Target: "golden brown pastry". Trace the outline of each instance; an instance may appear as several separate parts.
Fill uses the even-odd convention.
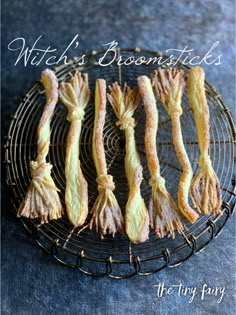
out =
[[[150,79],[146,76],[141,76],[137,78],[139,90],[142,97],[146,114],[145,143],[146,154],[147,162],[151,176],[149,183],[152,188],[152,194],[149,207],[150,225],[155,230],[157,237],[163,237],[166,235],[170,236],[174,238],[176,229],[180,234],[183,230],[183,225],[180,218],[178,208],[171,196],[168,192],[165,185],[165,179],[160,174],[160,168],[159,161],[157,156],[156,139],[158,124],[158,112],[156,107],[156,103]]]
[[[74,226],[79,226],[83,224],[88,214],[88,200],[87,183],[84,177],[80,166],[79,155],[79,144],[82,121],[84,117],[84,109],[87,105],[90,97],[90,93],[87,73],[82,77],[80,72],[76,72],[69,83],[62,82],[60,85],[59,92],[61,100],[68,110],[67,120],[71,123],[67,138],[66,149],[65,167],[66,187],[65,198],[67,214],[71,222]]]
[[[189,71],[188,82],[188,94],[191,106],[194,116],[200,152],[200,157],[198,163],[200,168],[194,177],[191,184],[191,196],[195,206],[201,212],[206,215],[209,214],[220,214],[221,212],[220,208],[222,201],[219,179],[213,169],[211,160],[209,154],[209,111],[206,98],[204,84],[204,70],[200,67],[194,67]]]
[[[128,201],[126,205],[125,220],[125,224],[126,232],[131,242],[136,243],[144,242],[148,238],[149,230],[149,216],[143,199],[141,195],[140,187],[142,180],[142,167],[136,147],[134,133],[135,121],[133,117],[133,114],[140,101],[140,97],[137,89],[131,89],[125,84],[123,90],[123,92],[117,82],[109,87],[110,92],[107,96],[110,103],[113,108],[116,115],[119,120],[116,124],[125,132],[126,143],[125,168],[129,186],[129,192]]]
[[[26,194],[25,198],[21,204],[17,214],[17,216],[24,216],[28,218],[40,218],[42,224],[54,219],[60,219],[63,213],[62,205],[59,198],[58,191],[51,176],[52,165],[50,163],[46,163],[46,157],[49,151],[50,139],[50,124],[58,98],[58,81],[53,71],[47,69],[41,73],[41,80],[46,92],[46,104],[37,129],[37,156],[36,161],[30,161],[30,171],[32,179],[30,186]]]
[[[123,232],[124,228],[123,226],[124,222],[121,210],[115,197],[113,193],[115,186],[112,176],[107,174],[107,168],[103,140],[103,128],[105,123],[106,109],[106,81],[102,79],[96,79],[95,100],[95,115],[93,137],[93,157],[95,164],[97,172],[97,179],[99,195],[98,196],[91,211],[92,213],[92,218],[90,222],[90,228],[95,225],[96,229],[100,233],[102,239],[107,232],[115,236],[116,231]]]
[[[182,70],[172,69],[159,69],[158,71],[154,71],[152,79],[152,83],[154,87],[155,92],[157,96],[163,103],[168,113],[171,118],[172,123],[172,127],[173,143],[175,148],[176,154],[179,160],[183,170],[180,179],[178,189],[178,205],[181,212],[184,217],[192,223],[193,223],[198,219],[198,215],[190,206],[188,200],[189,191],[192,178],[193,174],[191,165],[185,149],[181,130],[180,117],[182,113],[181,101],[184,87],[184,73]]]

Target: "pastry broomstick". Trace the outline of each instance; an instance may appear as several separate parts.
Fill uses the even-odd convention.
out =
[[[84,177],[80,166],[79,155],[79,144],[82,121],[84,117],[84,109],[89,102],[90,94],[88,83],[88,77],[85,73],[83,78],[80,72],[76,72],[69,83],[61,82],[59,90],[61,100],[68,110],[67,120],[71,123],[67,139],[66,147],[65,168],[66,185],[65,198],[67,214],[71,222],[74,226],[79,226],[83,224],[88,214],[88,202],[87,183]]]
[[[182,172],[179,183],[178,192],[178,205],[181,212],[186,219],[193,223],[198,219],[198,215],[190,206],[188,201],[188,197],[192,178],[193,174],[191,165],[185,149],[181,130],[180,117],[182,113],[181,101],[183,93],[184,85],[184,73],[182,70],[172,69],[160,69],[154,72],[153,75],[152,81],[156,95],[161,100],[167,111],[171,119],[172,123],[172,128],[173,142],[177,156],[179,161],[182,166]]]
[[[32,180],[30,186],[22,203],[21,204],[17,214],[19,216],[24,216],[28,218],[40,218],[42,224],[51,220],[61,218],[63,211],[56,186],[51,176],[52,165],[46,162],[46,158],[49,151],[50,139],[50,124],[58,98],[58,82],[54,73],[47,69],[41,73],[41,80],[46,92],[46,104],[44,108],[43,113],[38,126],[37,133],[37,156],[36,161],[30,161],[30,171]]]
[[[191,196],[195,206],[201,212],[206,215],[209,214],[220,214],[221,212],[220,208],[222,202],[219,179],[213,169],[211,160],[209,154],[209,137],[210,139],[209,130],[209,111],[206,98],[204,84],[204,74],[203,69],[199,67],[195,67],[189,71],[188,82],[188,94],[191,106],[194,116],[200,152],[200,156],[198,163],[200,168],[194,177],[191,184]]]
[[[114,238],[116,231],[123,232],[123,226],[124,222],[121,210],[115,197],[113,193],[115,186],[112,176],[107,174],[107,168],[103,140],[103,130],[105,122],[106,108],[106,81],[102,79],[96,80],[95,99],[95,115],[93,135],[93,157],[97,173],[98,192],[99,192],[98,196],[91,211],[92,213],[92,218],[90,222],[90,228],[95,225],[97,232],[98,230],[102,238],[106,233],[112,234]]]
[[[145,144],[147,162],[151,176],[149,183],[152,188],[152,194],[149,207],[150,223],[152,229],[153,227],[158,237],[163,237],[167,234],[169,236],[175,237],[175,230],[181,233],[183,229],[183,227],[178,210],[178,208],[165,186],[165,179],[160,174],[160,168],[159,161],[157,156],[156,139],[158,124],[158,114],[156,106],[156,102],[150,80],[147,76],[141,76],[137,78],[139,90],[142,97],[146,114]]]
[[[149,216],[143,199],[141,195],[140,187],[142,180],[142,167],[135,143],[134,130],[135,122],[133,117],[133,114],[140,101],[140,97],[138,93],[137,89],[131,89],[125,84],[123,92],[117,82],[108,88],[110,88],[110,94],[108,94],[108,99],[118,119],[117,125],[119,125],[121,130],[124,130],[126,142],[125,169],[126,175],[128,180],[129,190],[128,200],[126,205],[125,220],[125,224],[126,232],[131,242],[138,243],[145,241],[148,237],[149,229]]]

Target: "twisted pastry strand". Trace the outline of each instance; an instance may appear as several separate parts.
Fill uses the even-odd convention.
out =
[[[180,117],[182,113],[181,101],[183,93],[184,85],[184,73],[182,70],[172,69],[159,69],[158,71],[154,71],[152,79],[152,83],[154,87],[155,92],[157,96],[162,102],[171,118],[172,123],[172,127],[173,143],[175,148],[176,154],[182,166],[183,171],[180,178],[178,190],[178,205],[181,212],[186,219],[193,223],[198,219],[198,215],[190,206],[188,201],[188,197],[191,181],[193,176],[192,169],[187,153],[185,149],[181,130]]]
[[[150,222],[151,228],[154,228],[157,236],[159,237],[163,237],[167,234],[168,236],[175,237],[175,229],[181,234],[183,227],[176,204],[167,190],[165,184],[165,179],[160,174],[160,167],[157,155],[156,142],[156,137],[158,125],[158,112],[156,106],[156,102],[150,80],[147,76],[141,76],[136,80],[138,81],[139,91],[142,97],[146,114],[145,144],[146,153],[148,166],[150,171],[151,177],[149,184],[152,188],[152,195],[149,208]]]
[[[204,70],[200,67],[194,67],[189,71],[188,82],[188,92],[190,103],[194,116],[200,152],[200,155],[198,163],[200,168],[192,180],[190,193],[194,204],[199,211],[206,215],[209,214],[221,214],[220,206],[221,207],[222,200],[219,180],[212,166],[212,163],[209,154],[209,141],[210,137],[209,132],[209,111],[206,98],[204,84]]]
[[[113,177],[107,174],[107,168],[105,155],[103,141],[103,129],[105,121],[106,109],[106,81],[101,79],[96,80],[95,101],[95,115],[93,137],[93,156],[98,176],[96,180],[98,184],[98,188],[99,194],[91,211],[92,213],[92,218],[90,222],[90,228],[95,225],[96,230],[100,232],[101,238],[108,232],[114,236],[117,231],[123,232],[123,217],[120,208],[113,192],[115,185],[113,181]]]
[[[65,167],[66,187],[65,198],[67,214],[71,222],[74,226],[79,226],[83,224],[88,214],[88,202],[87,183],[84,177],[80,166],[79,155],[79,143],[81,130],[81,126],[84,115],[84,108],[88,105],[90,94],[88,83],[88,77],[85,73],[83,78],[80,72],[76,72],[69,83],[61,82],[59,90],[59,94],[61,100],[68,110],[67,120],[71,123],[67,139],[66,150]]]
[[[46,163],[46,157],[49,151],[50,139],[50,124],[58,98],[58,83],[55,75],[51,70],[45,69],[41,75],[41,80],[45,89],[46,95],[46,104],[37,129],[37,156],[36,161],[30,161],[30,172],[32,180],[25,197],[17,213],[17,216],[24,216],[28,218],[40,218],[42,224],[46,223],[50,220],[61,218],[63,211],[56,186],[51,176],[52,165],[50,163]]]
[[[134,130],[135,122],[133,117],[133,114],[140,101],[140,97],[138,93],[137,89],[131,89],[125,84],[123,90],[123,92],[117,82],[109,87],[111,93],[107,95],[109,101],[118,119],[117,125],[125,132],[126,143],[125,168],[129,186],[129,192],[128,201],[126,205],[125,220],[125,224],[126,232],[131,242],[136,243],[144,242],[148,238],[149,228],[149,216],[143,199],[141,196],[140,186],[142,181],[142,167],[135,143]]]

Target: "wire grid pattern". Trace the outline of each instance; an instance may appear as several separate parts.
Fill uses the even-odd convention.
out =
[[[22,218],[22,223],[30,234],[43,249],[64,265],[77,269],[88,275],[102,276],[107,275],[114,278],[126,278],[137,274],[142,275],[148,275],[167,267],[173,267],[182,263],[195,253],[200,251],[219,233],[234,210],[235,198],[234,154],[235,130],[232,116],[229,110],[224,104],[214,87],[205,81],[205,86],[210,112],[210,155],[212,159],[214,168],[220,180],[223,200],[222,208],[223,216],[205,216],[201,215],[195,224],[191,224],[184,220],[185,229],[182,235],[176,235],[175,240],[167,238],[158,239],[152,230],[147,241],[141,244],[131,244],[126,236],[118,235],[114,238],[107,234],[102,241],[97,232],[86,227],[91,217],[90,213],[83,227],[74,228],[65,215],[62,219],[41,225],[39,221]],[[30,183],[29,161],[36,159],[36,132],[45,102],[44,90],[39,80],[22,99],[12,119],[5,145],[5,159],[7,174],[7,183],[12,189],[12,202],[16,212],[25,195]],[[53,68],[59,81],[70,80],[70,74],[77,70],[88,73],[91,91],[91,98],[85,114],[80,141],[80,160],[83,173],[88,183],[89,207],[90,210],[97,196],[96,172],[92,157],[92,140],[94,116],[94,101],[95,79],[104,78],[108,85],[117,80],[122,85],[125,81],[132,87],[137,86],[136,79],[139,75],[150,75],[152,71],[158,68],[158,64],[118,66],[115,62],[105,67],[99,66],[98,61],[106,51],[93,51],[87,55],[88,61],[85,65],[80,65],[77,58],[73,58],[68,64]],[[107,102],[107,112],[104,130],[104,144],[109,174],[113,175],[116,186],[115,194],[124,214],[128,192],[127,181],[124,169],[125,143],[124,134],[115,124],[117,119],[110,105]],[[157,100],[159,123],[157,139],[158,154],[161,166],[161,173],[166,181],[167,188],[176,200],[181,167],[176,157],[173,146],[171,130],[171,121],[161,103]],[[52,175],[56,185],[60,190],[60,197],[64,206],[65,179],[64,168],[66,139],[69,128],[69,123],[66,119],[67,110],[59,101],[51,125],[51,141],[48,161],[53,164]],[[193,116],[189,106],[188,98],[185,91],[182,102],[183,112],[181,118],[182,130],[185,146],[194,171],[196,172],[199,152]],[[135,131],[136,142],[143,167],[142,195],[148,207],[151,192],[148,182],[150,177],[146,161],[144,142],[145,116],[143,105],[141,102],[135,113],[136,126]],[[116,52],[125,59],[132,56],[136,58],[143,56],[169,58],[158,52],[142,50],[137,49],[121,49]],[[188,67],[178,62],[176,67],[188,72]],[[110,55],[108,59],[114,57]]]

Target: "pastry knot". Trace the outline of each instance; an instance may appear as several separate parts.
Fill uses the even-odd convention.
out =
[[[212,163],[209,155],[201,155],[198,161],[199,166],[203,168],[207,167],[211,167],[212,165]]]
[[[43,180],[43,178],[51,173],[52,165],[48,163],[44,163],[44,162],[39,164],[37,161],[31,161],[30,164],[30,171],[32,179]]]
[[[82,108],[78,107],[76,107],[74,106],[73,108],[69,110],[67,117],[67,121],[68,120],[71,122],[75,120],[83,120],[84,116],[84,110]]]
[[[58,191],[53,181],[51,180],[49,180],[51,172],[52,166],[50,163],[44,163],[46,162],[39,163],[36,161],[31,161],[30,164],[30,171],[32,179],[32,184],[36,187],[34,188],[39,189],[39,184],[43,184],[47,186],[49,188],[54,189]]]
[[[183,112],[182,107],[180,105],[176,104],[174,100],[171,100],[168,105],[167,108],[168,113],[171,117],[171,115],[175,115],[176,114],[181,116]]]
[[[113,191],[115,189],[115,185],[113,181],[113,177],[110,175],[102,175],[98,176],[96,180],[98,184],[98,191],[105,190],[103,189],[108,189]]]
[[[116,125],[121,127],[119,128],[122,130],[124,130],[130,127],[133,128],[135,127],[135,121],[133,117],[127,117],[126,115],[122,115],[122,116],[116,124]]]
[[[206,155],[201,155],[198,161],[199,166],[203,169],[202,170],[210,176],[211,175],[215,172],[214,171],[212,167],[212,162],[209,155],[208,154]]]
[[[165,186],[165,180],[162,176],[158,175],[154,176],[153,175],[149,181],[149,185],[152,187],[156,186],[157,187]]]

